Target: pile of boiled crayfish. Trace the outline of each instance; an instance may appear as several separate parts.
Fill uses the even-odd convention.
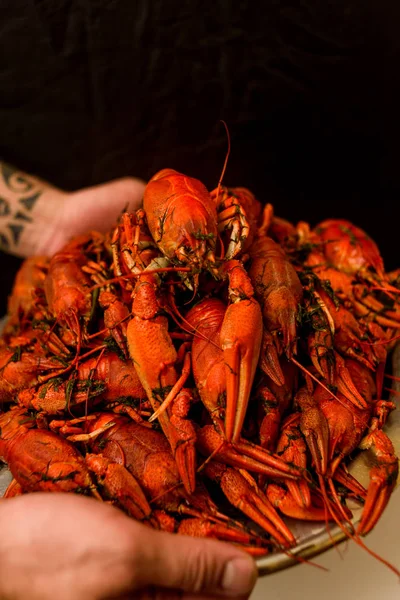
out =
[[[293,548],[297,542],[285,518],[338,523],[356,541],[375,526],[395,487],[399,462],[383,427],[395,404],[383,398],[386,361],[400,327],[399,272],[387,273],[376,244],[360,229],[345,220],[326,220],[313,229],[305,221],[294,225],[276,216],[270,203],[264,207],[248,189],[220,186],[211,193],[197,180],[165,168],[148,181],[140,211],[122,214],[115,228],[107,234],[92,232],[74,239],[50,259],[36,256],[23,262],[10,297],[8,321],[0,343],[0,381],[0,457],[7,463],[14,478],[5,497],[37,491],[61,491],[85,494],[112,503],[148,526],[173,532],[228,540],[255,555]],[[347,471],[348,462],[362,449],[370,449],[376,455],[367,490]],[[359,525],[352,528],[346,500],[352,498],[364,505]]]

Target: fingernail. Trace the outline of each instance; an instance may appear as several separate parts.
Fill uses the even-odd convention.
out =
[[[255,584],[257,577],[257,571],[254,561],[250,558],[243,557],[233,559],[226,564],[222,577],[221,583],[223,591],[228,595],[237,596],[249,594],[252,590]]]

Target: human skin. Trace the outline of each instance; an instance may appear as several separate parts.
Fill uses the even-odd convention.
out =
[[[248,597],[256,581],[256,569],[253,559],[230,544],[209,540],[175,535],[154,530],[128,517],[120,510],[94,499],[72,494],[34,493],[0,501],[0,597],[4,600],[96,600],[133,598],[192,599],[231,597],[243,599]]]
[[[142,199],[145,184],[142,180],[129,177],[117,179],[100,185],[85,188],[71,193],[63,191],[36,177],[25,173],[4,162],[0,162],[0,249],[6,252],[23,258],[34,255],[54,255],[71,237],[93,230],[105,232],[115,224],[120,214],[125,210],[133,211],[139,206]]]

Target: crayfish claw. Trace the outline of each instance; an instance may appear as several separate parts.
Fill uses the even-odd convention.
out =
[[[388,502],[396,484],[399,470],[398,459],[395,454],[393,444],[385,433],[380,429],[375,428],[361,441],[360,449],[371,449],[376,457],[377,463],[370,471],[370,484],[368,488],[367,495],[361,519],[357,531],[358,535],[365,535],[371,531],[379,519]]]
[[[222,437],[218,434],[213,425],[206,425],[197,432],[197,444],[200,452],[206,456],[214,455],[216,459],[228,465],[245,469],[252,472],[263,474],[269,477],[275,477],[281,479],[299,479],[303,477],[303,470],[293,465],[289,465],[279,457],[274,455],[261,447],[246,441],[240,441],[235,444],[226,443]]]
[[[290,493],[295,502],[303,509],[307,509],[311,507],[311,494],[309,485],[306,481],[302,480],[297,482],[287,480],[287,486]]]
[[[368,403],[358,390],[346,365],[344,359],[339,354],[335,352],[336,372],[336,376],[335,383],[339,391],[355,406],[360,409],[364,409],[368,408]]]
[[[205,469],[207,476],[219,483],[224,494],[231,503],[266,531],[282,546],[288,548],[294,545],[296,540],[293,535],[264,494],[261,491],[252,477],[245,471],[241,470],[239,471],[216,462],[212,462],[207,465]]]
[[[298,503],[298,502],[287,489],[280,485],[271,483],[267,486],[266,493],[267,497],[273,506],[278,509],[285,515],[292,518],[308,521],[319,521],[334,520],[335,518],[327,511],[325,507],[320,507],[312,505],[305,507]]]
[[[324,475],[327,470],[328,459],[329,431],[328,424],[324,415],[313,397],[304,386],[296,395],[296,403],[301,407],[300,429],[305,439],[311,454],[317,473]]]
[[[288,463],[307,469],[307,446],[300,429],[297,420],[289,419],[282,424],[282,432],[277,444],[276,451],[279,456]],[[293,498],[301,507],[306,508],[311,507],[311,494],[309,485],[306,480],[294,481],[287,480],[286,484]]]
[[[178,533],[195,537],[204,537],[233,542],[240,544],[251,544],[254,540],[255,537],[244,531],[239,530],[239,528],[221,523],[215,522],[205,518],[188,518],[181,522],[178,528]]]
[[[227,394],[225,420],[225,428],[227,441],[236,441],[240,436],[245,417],[251,389],[259,358],[262,335],[262,318],[260,306],[254,297],[228,305],[220,333],[221,344],[224,354]]]
[[[311,360],[313,365],[317,371],[324,379],[327,383],[332,385],[334,382],[335,373],[334,366],[334,358],[331,346],[332,344],[332,339],[330,333],[325,331],[316,331],[311,334],[308,339],[308,347]]]
[[[271,333],[264,328],[260,356],[260,367],[265,374],[278,386],[283,386],[285,383],[284,375],[279,361],[279,357],[276,346],[274,343],[274,339]]]
[[[185,490],[190,494],[194,493],[196,486],[196,449],[194,443],[185,441],[180,443],[176,448],[174,456]]]
[[[242,525],[240,528],[231,522],[227,524],[201,516],[203,517],[186,518],[181,522],[177,528],[169,529],[170,532],[176,532],[182,535],[220,540],[229,542],[252,556],[264,556],[269,551],[266,545],[266,541],[258,536],[248,533]],[[165,515],[162,520],[165,522]]]
[[[356,478],[349,473],[345,467],[341,465],[333,470],[331,464],[331,471],[333,471],[332,479],[336,481],[347,488],[355,494],[361,498],[365,499],[367,495],[367,490],[360,484]]]
[[[106,495],[111,499],[117,499],[120,504],[127,510],[129,515],[136,519],[148,524],[154,528],[159,529],[159,525],[157,519],[152,514],[151,508],[139,484],[135,478],[125,467],[106,458],[99,454],[87,454],[85,458],[88,467],[98,478]]]

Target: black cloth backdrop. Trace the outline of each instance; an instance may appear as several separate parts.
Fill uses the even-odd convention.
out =
[[[332,0],[328,3],[313,0],[62,0],[0,0],[0,157],[69,191],[129,174],[147,179],[159,168],[171,167],[201,179],[210,189],[217,184],[228,144],[220,118],[228,123],[233,146],[225,178],[225,184],[249,186],[261,200],[274,202],[276,213],[293,221],[307,220],[314,224],[326,217],[346,217],[365,229],[379,243],[388,269],[400,266],[398,247],[399,160],[400,4],[389,0]],[[1,311],[19,261],[1,254]]]

